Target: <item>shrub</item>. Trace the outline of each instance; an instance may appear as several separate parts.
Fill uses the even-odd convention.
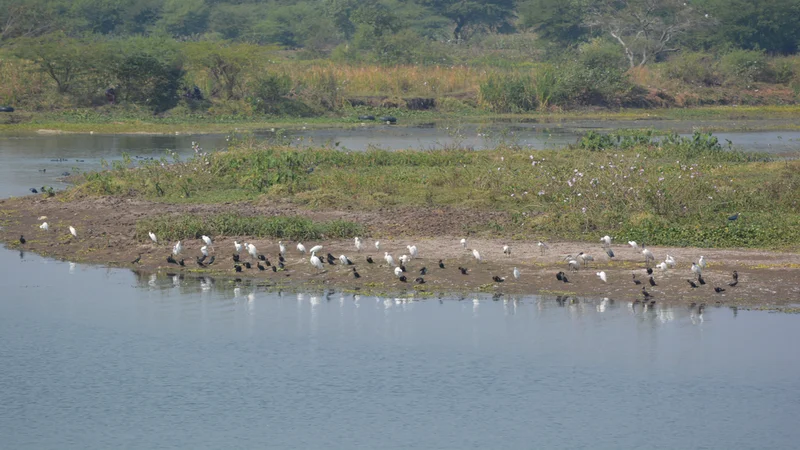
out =
[[[687,53],[681,53],[670,58],[665,65],[665,74],[670,78],[680,80],[687,83],[706,86],[716,86],[721,84],[722,79],[719,69],[719,64],[713,56],[709,54],[700,52],[689,52]]]
[[[720,63],[721,70],[727,81],[735,83],[743,83],[748,85],[754,82],[768,82],[775,78],[768,64],[767,57],[763,51],[751,50],[734,50],[722,56]]]

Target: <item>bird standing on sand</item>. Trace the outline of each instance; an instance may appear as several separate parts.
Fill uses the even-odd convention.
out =
[[[394,270],[394,275],[399,278],[403,273],[402,269],[399,267],[395,267]]]
[[[306,253],[306,249],[304,245],[302,243],[298,243],[296,247],[298,251],[304,254]]]
[[[322,245],[315,245],[317,246],[313,246],[309,251],[311,253],[315,253],[321,251],[323,247]]]
[[[140,263],[140,259],[141,261],[142,254],[139,254],[137,258],[136,258],[130,263],[132,264],[136,264]]]
[[[460,241],[462,248],[466,249],[467,243],[466,239],[464,238],[463,237]]]
[[[364,245],[360,238],[359,237],[355,237],[354,240],[354,242],[357,252],[361,252],[363,250],[364,246]]]
[[[253,244],[247,244],[247,249],[250,256],[255,260],[257,260],[257,249],[255,245]]]
[[[319,257],[316,256],[315,252],[311,253],[310,261],[311,265],[318,269],[319,270],[323,270],[324,268],[323,264]]]
[[[395,263],[393,257],[387,252],[385,252],[385,254],[384,258],[388,265],[391,266],[395,266]]]
[[[604,247],[608,247],[611,245],[612,239],[610,236],[607,235],[603,237],[600,240]]]
[[[76,229],[72,226],[69,226],[69,229],[70,233],[73,237],[77,237],[77,233]]]
[[[201,238],[205,245],[212,248],[213,250],[213,244],[212,240],[209,236],[203,235],[202,234]]]
[[[636,274],[634,273],[632,273],[632,278],[635,285],[641,285],[641,281],[637,279],[636,278]]]
[[[440,269],[444,269],[445,267],[444,262],[443,264],[443,260],[440,259],[438,262],[438,265]]]
[[[154,244],[156,244],[158,243],[156,235],[151,231],[149,232],[148,233],[149,237]]]
[[[636,241],[628,241],[628,243],[634,250],[638,249],[638,245]]]
[[[49,229],[49,224],[46,222],[44,222],[40,225],[40,229],[44,230],[46,233]]]
[[[645,248],[643,243],[642,248],[643,248],[642,253],[645,259],[646,264],[649,268],[649,262],[654,260],[655,259],[653,254],[649,249]]]
[[[695,282],[689,279],[685,280],[688,282],[692,289],[693,288],[697,288],[698,286]]]
[[[516,267],[514,267],[513,271],[513,275],[516,281],[517,280],[519,279],[521,274],[518,268]]]
[[[286,246],[280,241],[278,242],[279,248],[279,254],[280,256],[284,256],[286,252]]]
[[[234,243],[235,253],[238,254],[240,253],[243,247],[242,244],[238,243],[238,241],[234,241]]]
[[[544,254],[549,247],[546,243],[542,241],[538,241],[537,245],[540,249],[541,254],[544,255]]]
[[[607,281],[607,276],[605,272],[603,271],[601,271],[596,273],[596,274],[605,284]]]
[[[503,248],[503,254],[507,256],[510,256],[511,254],[511,250],[509,246],[508,245],[504,245]]]
[[[698,262],[698,266],[702,269],[705,269],[707,265],[707,262],[704,256],[701,255]]]
[[[418,256],[418,250],[416,246],[414,245],[410,245],[406,247],[409,251],[409,252],[411,259],[419,257]]]
[[[738,273],[735,269],[732,273],[733,282],[729,283],[728,285],[731,287],[735,287],[738,283]]]
[[[172,250],[173,255],[177,256],[182,252],[183,248],[181,241],[178,241],[173,247],[173,252]]]
[[[375,241],[374,245],[377,250],[380,250],[380,241]]]
[[[482,262],[482,258],[480,254],[477,249],[473,249],[472,252],[473,255],[476,260],[480,263]]]
[[[665,262],[668,267],[673,268],[676,266],[676,262],[674,258],[670,255],[667,255],[664,262]]]

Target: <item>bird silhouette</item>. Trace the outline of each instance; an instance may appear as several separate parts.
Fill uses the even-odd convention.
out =
[[[442,260],[440,259],[438,263],[438,265],[440,269],[444,269],[445,267],[445,266]]]
[[[353,277],[356,278],[356,279],[361,277],[359,273],[357,272],[355,267],[352,268]]]
[[[416,283],[419,284],[424,284],[425,282],[424,278],[420,277],[417,277],[415,280]]]
[[[492,277],[492,278],[494,282],[500,283],[505,281],[505,279],[496,275]]]
[[[467,269],[462,267],[457,268],[460,270],[463,275],[467,275]]]
[[[714,287],[714,291],[717,293],[721,293],[725,291],[725,289],[720,287]]]
[[[632,274],[633,282],[636,285],[641,285],[642,282],[640,280],[636,279],[636,274],[634,273]]]
[[[427,274],[427,269],[426,267],[422,267],[419,272],[421,273],[419,274],[423,276]]]
[[[649,284],[652,286],[657,286],[657,283],[655,281],[653,276],[650,276],[649,279]]]
[[[139,254],[137,258],[136,258],[130,263],[132,264],[136,264],[140,263],[141,257],[143,255]]]
[[[407,282],[407,277],[404,275],[403,275],[399,277],[399,281],[403,282]]]
[[[373,264],[374,262],[371,256],[367,256],[366,260],[369,264]]]
[[[26,238],[25,240],[24,235],[20,235],[20,236],[19,240],[20,244],[25,244],[26,242]]]
[[[242,272],[242,267],[239,265],[234,265],[235,272],[240,273],[238,272]]]
[[[257,264],[257,267],[259,271],[263,271],[266,270],[265,266],[263,266],[259,261]]]
[[[695,282],[689,279],[685,280],[688,282],[692,289],[693,288],[697,288],[698,286]]]
[[[167,262],[171,264],[175,264],[177,265],[178,263],[174,258],[172,255],[168,255],[168,256],[166,259]]]
[[[705,285],[706,283],[704,279],[703,279],[701,275],[698,275],[698,281],[700,284],[701,285]]]

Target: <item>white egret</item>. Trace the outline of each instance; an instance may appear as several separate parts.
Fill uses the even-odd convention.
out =
[[[257,249],[255,245],[251,244],[247,244],[247,249],[249,254],[253,259],[257,259]]]
[[[323,247],[322,245],[315,245],[317,246],[313,246],[309,251],[311,253],[315,253],[321,251]]]
[[[667,255],[665,261],[664,261],[668,267],[673,268],[676,266],[676,262],[674,258],[670,255]]]
[[[652,252],[648,249],[643,247],[642,254],[645,258],[646,265],[648,265],[650,261],[654,261],[654,256]]]
[[[668,267],[669,266],[665,263],[667,262],[662,262],[655,266],[659,269],[663,271],[666,271]]]
[[[157,238],[155,234],[156,233],[150,232],[148,233],[151,240],[152,241],[156,244],[158,243]]]
[[[419,257],[418,256],[418,251],[416,246],[414,245],[410,245],[406,247],[408,248],[411,259]]]
[[[545,242],[541,241],[539,241],[537,245],[540,249],[542,254],[546,253],[545,252],[549,247]]]
[[[374,245],[377,250],[380,250],[380,241],[375,241]]]
[[[521,274],[518,268],[516,267],[514,267],[513,271],[513,275],[516,281],[517,280],[519,279]]]
[[[278,242],[279,248],[279,252],[280,256],[284,256],[286,252],[286,248],[282,241],[280,241]]]
[[[634,241],[628,241],[628,244],[634,249],[638,249],[638,244]]]
[[[314,252],[311,252],[310,262],[313,266],[319,270],[323,270],[324,267],[322,262],[319,257],[316,256]]]
[[[357,251],[360,252],[363,250],[364,246],[364,245],[360,238],[359,237],[355,237],[354,241],[355,245]]]
[[[597,272],[596,274],[604,283],[607,282],[607,276],[605,272],[603,271],[599,271],[601,272]]]
[[[304,245],[302,243],[298,243],[296,248],[297,248],[298,251],[304,254],[306,253],[306,249]]]
[[[462,238],[460,242],[463,248],[466,249],[467,243],[466,239],[464,238]]]
[[[384,258],[388,265],[393,266],[395,266],[395,263],[393,257],[387,252],[385,252],[385,254]]]
[[[40,229],[44,230],[46,233],[49,229],[49,224],[46,222],[44,222],[40,225]]]
[[[183,248],[181,241],[178,241],[173,247],[173,252],[172,250],[173,255],[178,255],[182,252]]]
[[[473,249],[472,252],[473,255],[476,260],[480,263],[482,262],[482,258],[480,254],[477,249]]]
[[[243,246],[241,246],[243,245],[237,242],[239,241],[234,241],[234,245],[235,251],[238,255],[241,251]]]
[[[206,257],[208,256],[208,253],[207,246],[204,246],[200,248],[202,254]]]
[[[212,248],[213,250],[213,244],[212,240],[209,236],[203,235],[202,234],[201,238],[206,245],[207,246]]]
[[[403,273],[401,268],[399,267],[395,267],[394,269],[394,273],[397,278],[401,277]]]
[[[705,258],[701,255],[698,262],[698,265],[701,269],[705,269],[707,265],[707,262]]]
[[[693,262],[691,268],[692,274],[693,272],[696,276],[700,276],[702,273],[702,268]]]
[[[344,265],[349,265],[350,261],[344,254],[340,255],[339,259],[343,266]]]
[[[600,239],[601,243],[602,243],[607,247],[611,245],[612,239],[610,236],[606,235]]]
[[[405,255],[401,255],[399,259],[402,265],[408,264],[408,263],[411,259],[409,256],[404,254]]]
[[[76,229],[72,226],[69,226],[69,230],[72,236],[77,237],[77,233]]]
[[[510,256],[511,254],[511,250],[509,246],[508,245],[504,245],[503,248],[503,254],[507,255],[505,256]]]

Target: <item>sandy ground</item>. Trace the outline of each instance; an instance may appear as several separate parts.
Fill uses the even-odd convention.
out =
[[[632,301],[645,298],[640,289],[645,286],[654,301],[672,303],[702,303],[749,307],[800,307],[800,254],[749,250],[650,247],[658,263],[669,254],[677,260],[677,268],[664,271],[654,269],[655,286],[650,286],[642,254],[626,244],[614,243],[611,247],[616,255],[613,261],[607,257],[598,239],[596,243],[566,242],[548,242],[550,248],[542,254],[535,241],[497,239],[467,236],[467,250],[460,245],[461,233],[470,223],[493,220],[501,223],[508,219],[501,213],[479,213],[448,208],[408,209],[369,212],[300,210],[291,205],[161,205],[138,200],[115,198],[83,199],[70,202],[32,196],[0,201],[0,239],[10,248],[20,248],[18,237],[23,233],[27,241],[22,248],[44,255],[71,261],[137,268],[144,271],[163,272],[209,273],[219,276],[260,279],[275,285],[319,286],[372,293],[400,293],[411,290],[433,293],[457,293],[480,292],[512,294],[541,294],[593,296]],[[367,249],[357,252],[351,239],[302,243],[308,248],[318,244],[323,245],[322,254],[348,255],[361,277],[355,280],[350,267],[326,264],[323,272],[313,268],[305,255],[296,250],[296,242],[287,242],[286,269],[282,271],[260,270],[244,252],[240,260],[252,262],[252,267],[236,274],[232,257],[234,240],[252,242],[273,264],[277,264],[278,240],[251,238],[247,236],[213,236],[216,262],[202,269],[194,262],[203,244],[200,240],[184,240],[185,268],[166,263],[173,243],[155,244],[134,240],[135,221],[153,214],[166,212],[215,213],[234,209],[241,214],[299,214],[319,220],[340,218],[368,224]],[[400,282],[383,259],[386,250],[397,260],[408,251],[406,245],[417,245],[420,256],[406,265],[408,282]],[[685,280],[694,278],[689,266],[702,255],[710,262],[702,274],[707,284],[694,289]],[[586,268],[571,272],[563,258],[569,254],[575,255],[583,251],[596,259]],[[424,284],[414,283],[422,267],[428,268]],[[729,286],[733,269],[740,273],[737,287]],[[561,270],[567,273],[569,284],[558,281],[555,274]],[[49,233],[38,228],[44,219],[51,225]],[[470,253],[477,248],[484,262],[479,263]],[[513,267],[519,268],[522,277],[516,281],[512,275]],[[68,230],[70,224],[77,229],[78,237],[73,239]],[[604,284],[596,274],[605,271],[609,282]],[[503,244],[511,245],[511,256],[503,255]],[[642,281],[642,285],[634,285],[632,274]],[[377,238],[382,243],[379,251],[373,245]],[[460,273],[459,266],[468,268],[467,276]],[[493,282],[493,276],[506,278],[503,282]],[[135,265],[130,263],[140,254],[141,262]],[[372,256],[374,264],[366,263],[366,256]],[[714,287],[724,288],[725,292],[715,293]],[[445,269],[437,267],[441,258]]]

